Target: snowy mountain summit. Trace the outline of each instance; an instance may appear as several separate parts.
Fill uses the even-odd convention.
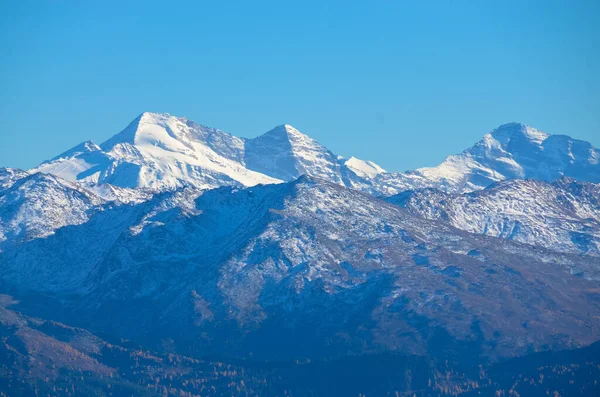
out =
[[[246,186],[250,186],[261,183],[276,183],[281,181],[263,174],[252,171],[244,167],[242,157],[244,141],[218,130],[205,127],[183,118],[177,118],[167,114],[143,113],[129,124],[124,130],[98,146],[90,142],[81,144],[34,169],[41,172],[54,174],[70,181],[85,181],[99,183],[109,183],[117,186],[131,188],[144,187],[159,190],[171,189],[186,185],[192,185],[204,188],[212,188],[224,185],[238,184]]]
[[[385,171],[373,163],[354,159],[347,161],[334,154],[311,138],[289,125],[281,125],[254,139],[239,138],[217,129],[206,127],[185,118],[147,112],[136,118],[121,132],[99,145],[86,141],[30,171],[53,174],[72,182],[105,183],[126,188],[148,188],[158,191],[168,190],[191,185],[199,188],[208,189],[226,185],[247,186],[276,183],[292,180],[304,174],[323,178],[336,183],[362,188],[372,176]]]
[[[550,135],[528,126],[516,123],[510,123],[501,126],[485,135],[483,139],[460,154],[447,157],[439,166],[427,168],[421,168],[405,174],[422,182],[422,187],[432,187],[452,193],[468,192],[482,189],[496,182],[508,179],[534,179],[550,182],[565,176],[588,182],[600,182],[600,151],[592,146],[589,142],[573,139],[565,135]]]
[[[501,180],[526,178],[550,181],[566,176],[589,182],[600,182],[600,152],[589,143],[561,135],[549,135],[534,128],[517,123],[505,124],[485,135],[483,139],[461,154],[448,156],[440,165],[402,173],[388,172],[373,162],[339,156],[290,125],[280,125],[262,135],[252,139],[236,137],[218,129],[206,127],[184,117],[146,112],[135,119],[121,132],[99,145],[86,141],[30,171],[54,174],[67,180],[110,184],[125,188],[149,188],[156,191],[170,190],[189,185],[205,189],[228,185],[250,186],[290,181],[304,174],[377,195],[390,195],[417,188],[432,188],[451,193],[458,193],[479,190]]]

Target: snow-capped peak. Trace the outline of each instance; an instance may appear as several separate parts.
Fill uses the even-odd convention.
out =
[[[550,135],[527,125],[519,123],[507,123],[490,132],[489,135],[498,141],[503,145],[507,145],[512,140],[525,138],[528,141],[539,145],[550,136]]]
[[[449,192],[461,192],[478,190],[498,181],[517,178],[529,178],[550,181],[564,175],[591,182],[600,182],[600,153],[587,142],[579,141],[560,135],[551,135],[520,123],[504,124],[484,136],[482,140],[460,154],[450,156],[440,165],[402,173],[389,173],[371,161],[340,158],[314,139],[289,124],[282,124],[253,139],[236,137],[221,130],[200,125],[186,117],[176,117],[166,113],[143,112],[122,131],[98,146],[92,142],[85,142],[32,170],[54,174],[70,181],[83,181],[87,183],[109,183],[122,188],[149,188],[153,190],[162,190],[191,185],[204,189],[227,185],[251,186],[292,180],[304,174],[314,176],[349,187],[380,195],[394,194],[408,189],[432,187]]]
[[[75,155],[83,153],[87,153],[102,150],[98,145],[91,141],[85,141],[74,147],[65,152],[64,152],[49,161],[53,161],[58,159],[71,157]]]
[[[276,126],[262,135],[287,135],[298,134],[305,135],[291,125],[289,124],[282,124]]]
[[[356,174],[360,176],[366,177],[373,178],[379,174],[387,172],[385,170],[373,162],[361,160],[354,157],[351,157],[343,163]]]
[[[86,182],[107,183],[126,188],[145,187],[158,190],[172,189],[180,186],[193,185],[202,188],[211,188],[226,185],[235,185],[250,186],[260,183],[278,183],[278,179],[247,169],[243,163],[243,155],[239,153],[241,146],[243,154],[243,141],[224,133],[209,129],[165,113],[155,113],[145,112],[132,121],[125,129],[100,145],[100,151],[84,152],[75,148],[67,152],[67,156],[45,163],[33,170],[57,175],[71,181],[81,180]]]
[[[182,122],[167,113],[160,113],[144,112],[137,117],[122,131],[100,145],[103,150],[110,150],[117,144],[121,143],[136,144],[142,144],[146,143],[153,144],[158,144],[161,142],[166,142],[177,139],[173,134],[173,129],[178,127],[177,124]]]
[[[599,150],[592,147],[588,142],[580,141],[561,135],[551,135],[521,123],[509,123],[501,126],[485,135],[483,139],[460,154],[447,157],[444,162],[436,167],[421,168],[406,174],[422,187],[434,187],[449,192],[465,192],[479,190],[495,182],[507,179],[519,179],[526,178],[547,181],[552,181],[564,175],[585,181],[594,182],[600,181],[600,167],[598,167]]]
[[[337,182],[341,180],[336,171],[337,167],[336,156],[316,141],[290,125],[285,124],[276,127],[262,135],[246,142],[245,162],[248,167],[259,172],[284,180],[291,180],[303,174],[318,176]]]
[[[284,124],[275,127],[254,140],[266,140],[273,143],[277,142],[282,145],[288,146],[289,144],[290,149],[297,153],[304,151],[320,152],[327,149],[312,138],[296,129],[296,128],[288,124]]]
[[[91,142],[85,142],[30,171],[51,173],[70,181],[80,181],[90,186],[106,183],[123,188],[149,188],[153,190],[173,189],[182,186],[192,185],[204,189],[227,185],[251,186],[291,180],[305,174],[322,178],[329,181],[362,190],[377,191],[377,187],[369,179],[386,172],[374,163],[353,158],[346,162],[313,139],[289,124],[280,125],[253,139],[239,138],[220,130],[198,124],[186,117],[176,117],[166,113],[144,112],[133,120],[125,129],[107,140],[99,146]],[[386,181],[386,185],[394,182]]]

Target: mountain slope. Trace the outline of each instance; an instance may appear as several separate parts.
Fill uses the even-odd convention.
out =
[[[254,396],[265,395],[272,386],[263,380],[273,372],[266,369],[239,366],[217,361],[199,360],[172,354],[152,352],[134,343],[111,337],[106,340],[85,330],[41,318],[29,317],[11,309],[17,302],[5,295],[0,296],[0,395],[19,396],[45,395],[60,396],[175,396],[190,395],[219,396],[226,392]]]
[[[425,189],[405,192],[387,199],[390,202],[398,205],[423,218],[443,221],[468,232],[504,238],[560,251],[600,255],[600,185],[576,181],[568,178],[562,178],[552,183],[529,180],[514,180],[499,182],[483,190],[461,195],[445,193],[434,189]]]
[[[490,396],[515,394],[531,396],[547,396],[549,391],[568,396],[598,395],[600,372],[600,343],[569,351],[539,353],[491,364],[475,364],[465,368],[446,362],[436,362],[424,356],[408,356],[389,354],[359,356],[323,361],[265,362],[245,360],[232,363],[222,360],[196,359],[171,353],[151,351],[131,342],[106,335],[98,336],[88,331],[45,319],[27,316],[14,309],[19,304],[4,294],[0,297],[0,394],[14,396],[46,395],[59,396],[179,396],[187,394],[210,396],[232,395],[249,396],[281,395],[298,396],[394,395],[447,396]]]
[[[460,358],[509,356],[530,351],[585,345],[594,342],[600,330],[600,308],[597,298],[600,258],[563,254],[509,241],[466,233],[441,223],[417,218],[400,208],[365,194],[318,179],[303,177],[294,182],[243,189],[226,187],[203,192],[184,190],[164,193],[140,204],[115,206],[94,214],[87,223],[63,227],[47,238],[30,240],[0,254],[0,278],[3,285],[21,291],[24,306],[36,293],[42,293],[46,302],[52,297],[61,310],[53,314],[74,324],[158,345],[168,339],[187,354],[222,354],[268,358],[329,357],[390,351]]]
[[[56,177],[39,173],[30,175],[13,170],[2,169],[0,171],[9,172],[13,175],[17,174],[21,177],[13,181],[11,185],[0,191],[0,251],[6,244],[15,244],[23,240],[33,239],[50,235],[57,229],[69,225],[81,224],[87,221],[93,209],[104,203],[102,199],[92,194],[87,190]]]

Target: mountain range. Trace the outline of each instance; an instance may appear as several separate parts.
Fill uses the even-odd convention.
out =
[[[522,124],[506,124],[485,135],[483,139],[459,155],[450,156],[438,166],[400,173],[386,171],[373,162],[360,160],[353,157],[346,159],[334,154],[311,138],[289,125],[281,125],[254,139],[239,138],[217,129],[202,126],[186,118],[178,118],[167,114],[143,113],[121,132],[99,145],[87,141],[31,170],[55,175],[72,182],[106,183],[125,188],[146,188],[162,190],[192,185],[201,188],[213,188],[225,185],[250,186],[293,180],[301,175],[313,176],[351,188],[379,195],[392,195],[409,189],[430,187],[451,193],[468,192],[484,188],[495,182],[507,179],[531,179],[552,181],[562,176],[571,177],[581,181],[600,182],[600,151],[588,143],[560,135],[549,135]]]
[[[477,382],[488,377],[468,374],[472,369],[542,352],[585,348],[600,339],[600,151],[588,143],[560,135],[550,135],[521,124],[504,124],[460,154],[447,157],[439,166],[403,172],[387,172],[373,162],[338,156],[290,125],[281,125],[258,137],[247,140],[167,114],[143,113],[121,132],[99,145],[87,141],[28,171],[6,168],[0,170],[0,292],[9,296],[0,313],[6,339],[3,359],[40,361],[31,341],[43,340],[60,350],[81,357],[81,369],[74,368],[68,359],[53,360],[71,372],[87,368],[99,377],[107,377],[120,367],[106,358],[128,348],[127,354],[157,357],[173,354],[188,364],[171,367],[175,375],[224,360],[251,360],[229,365],[240,370],[265,362],[336,362],[351,357],[365,359],[391,354],[403,357],[402,382],[393,384],[409,395],[457,395],[473,391]],[[108,346],[98,334],[135,342],[144,348]],[[81,385],[59,371],[35,369],[64,383]],[[124,378],[122,385],[131,394],[132,381],[149,382],[135,371]],[[27,347],[14,354],[13,339],[25,340]],[[206,382],[233,382],[241,388],[238,375]],[[264,393],[254,375],[245,382]],[[410,366],[427,374],[428,381],[411,373]],[[92,345],[72,339],[84,333]],[[153,370],[165,374],[164,364],[154,364]],[[441,381],[445,370],[456,382]],[[54,329],[69,329],[62,340]],[[507,386],[489,378],[498,391]],[[3,369],[13,376],[16,368]]]

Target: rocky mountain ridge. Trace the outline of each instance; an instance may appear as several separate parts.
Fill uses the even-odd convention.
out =
[[[505,124],[485,135],[483,139],[459,155],[451,155],[439,166],[404,172],[387,172],[375,163],[354,158],[342,158],[290,125],[281,125],[254,139],[239,138],[220,130],[203,126],[184,117],[180,118],[165,114],[146,112],[139,116],[124,130],[100,145],[85,142],[29,171],[54,174],[67,180],[111,184],[124,188],[148,188],[159,191],[192,185],[198,188],[207,189],[226,185],[249,186],[289,181],[305,174],[376,195],[391,195],[420,188],[432,188],[451,193],[469,192],[481,189],[501,180],[530,178],[550,182],[563,176],[571,177],[581,181],[600,182],[600,151],[587,142],[577,140],[561,135],[549,135],[531,127],[515,123]]]
[[[450,194],[434,189],[411,190],[388,198],[387,201],[399,205],[414,214],[427,219],[443,221],[468,232],[504,238],[560,251],[596,255],[600,255],[600,184],[581,182],[564,177],[551,183],[532,180],[509,180],[496,183],[485,189],[465,194]]]

